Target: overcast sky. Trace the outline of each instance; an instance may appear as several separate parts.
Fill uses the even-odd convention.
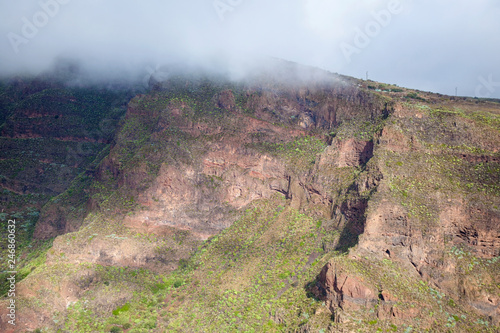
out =
[[[49,67],[59,57],[77,57],[99,73],[123,72],[129,70],[148,73],[158,65],[172,61],[188,61],[205,66],[245,71],[239,60],[251,61],[253,56],[273,56],[360,78],[366,78],[366,71],[370,79],[417,89],[454,95],[457,87],[459,95],[500,98],[500,0],[444,0],[440,1],[418,0],[140,0],[0,0],[0,73],[30,72],[35,74]],[[153,65],[145,66],[146,61]]]

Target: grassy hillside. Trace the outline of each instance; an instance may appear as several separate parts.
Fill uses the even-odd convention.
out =
[[[270,76],[243,83],[196,77],[175,77],[130,100],[125,116],[120,118],[115,96],[105,91],[42,90],[18,105],[36,104],[50,114],[67,110],[69,125],[46,136],[82,138],[105,118],[118,130],[94,142],[66,182],[45,198],[53,197],[43,209],[33,205],[27,212],[34,220],[28,224],[18,275],[20,320],[28,331],[59,332],[426,332],[498,332],[496,308],[500,300],[498,222],[500,202],[500,105],[497,101],[457,98],[331,75],[323,81],[288,84]],[[6,151],[16,153],[24,141],[14,137],[15,130],[28,132],[31,114],[18,123],[16,114],[5,117],[5,142],[13,142]],[[83,103],[79,106],[61,106],[56,100],[70,95]],[[45,144],[43,152],[61,163],[53,145]],[[23,173],[4,170],[6,178],[19,180]],[[29,242],[36,222],[41,240]],[[12,206],[12,213],[27,224],[24,213]],[[44,94],[57,97],[46,104]]]

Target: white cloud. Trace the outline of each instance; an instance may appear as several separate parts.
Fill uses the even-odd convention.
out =
[[[188,60],[207,66],[228,66],[235,63],[234,59],[256,55],[269,55],[316,66],[344,74],[363,77],[368,70],[372,79],[418,88],[453,94],[456,85],[463,94],[473,95],[480,76],[491,75],[500,82],[500,70],[497,59],[500,49],[500,6],[497,0],[445,0],[438,2],[427,0],[400,0],[404,11],[391,16],[389,24],[377,30],[376,21],[372,13],[387,10],[390,3],[399,0],[354,0],[350,1],[330,0],[219,0],[231,5],[232,10],[223,13],[223,21],[214,7],[214,0],[169,1],[165,0],[28,0],[20,1],[0,0],[0,74],[24,71],[38,72],[48,67],[58,55],[75,56],[85,59],[88,66],[101,69],[124,64],[139,64],[147,61],[160,62],[166,59]],[[356,34],[371,27],[376,32],[366,47],[361,48],[347,61],[340,47],[344,43],[354,45]],[[37,28],[37,33],[26,39],[26,19],[33,25],[33,16],[45,11],[40,4],[59,4],[54,16],[48,15],[48,22]],[[16,45],[19,52],[15,53],[7,33],[15,33],[27,42]],[[500,97],[500,90],[493,92],[494,96]]]

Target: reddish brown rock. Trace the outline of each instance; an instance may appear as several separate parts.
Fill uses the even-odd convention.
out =
[[[378,302],[376,293],[364,284],[361,278],[344,272],[340,267],[337,272],[337,267],[334,263],[330,262],[324,266],[318,277],[318,283],[316,287],[315,292],[320,298],[325,300],[332,313],[335,313],[337,306],[343,310],[356,310],[373,304]]]
[[[349,140],[340,141],[334,140],[331,145],[325,151],[319,162],[321,166],[326,167],[330,166],[341,167],[346,167],[359,166],[365,164],[372,158],[374,145],[372,141],[362,141],[354,139],[347,139]]]
[[[338,167],[354,166],[358,166],[366,163],[373,155],[373,142],[369,141],[360,141],[353,139],[348,139],[350,140],[343,141],[338,144],[339,156],[338,160],[336,163]]]
[[[217,106],[223,109],[225,109],[231,111],[235,110],[236,106],[234,95],[232,91],[230,90],[226,90],[221,92],[218,96],[217,101]]]

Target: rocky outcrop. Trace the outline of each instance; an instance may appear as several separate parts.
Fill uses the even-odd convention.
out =
[[[221,108],[230,111],[232,111],[236,109],[236,105],[234,95],[231,90],[225,90],[220,93],[216,98],[216,105]]]
[[[414,308],[407,309],[403,303],[386,290],[378,290],[373,288],[371,283],[365,281],[366,277],[364,278],[357,274],[350,273],[341,266],[331,261],[323,267],[317,278],[316,284],[312,287],[311,292],[319,299],[324,301],[326,306],[330,311],[335,321],[341,324],[344,320],[344,313],[351,313],[356,311],[369,312],[375,312],[378,319],[385,320],[393,320],[397,321],[417,317],[419,313],[418,309]]]
[[[340,269],[337,271],[336,266],[329,262],[322,270],[318,278],[318,284],[316,287],[316,294],[322,299],[327,301],[327,305],[334,314],[336,308],[340,308],[344,310],[353,309],[357,310],[363,307],[373,306],[371,305],[378,303],[378,297],[376,293],[364,284],[360,278],[347,274]]]
[[[364,141],[353,139],[349,139],[345,140],[334,140],[330,146],[326,150],[324,156],[319,162],[321,166],[329,167],[333,166],[341,168],[344,167],[357,167],[366,164],[373,156],[374,145],[372,141]]]
[[[387,257],[397,261],[409,269],[414,269],[422,279],[448,295],[461,299],[478,313],[489,317],[492,323],[498,323],[496,295],[491,288],[480,288],[475,292],[469,293],[464,291],[463,276],[468,276],[468,286],[484,281],[491,286],[499,280],[487,270],[478,269],[474,277],[470,276],[474,266],[482,260],[487,262],[500,254],[498,227],[500,222],[498,210],[483,202],[498,202],[498,198],[492,191],[490,195],[474,194],[470,189],[496,179],[493,170],[498,170],[497,157],[493,151],[490,156],[464,154],[459,156],[454,151],[446,152],[443,144],[441,150],[436,151],[427,133],[421,134],[421,128],[410,127],[406,129],[389,126],[384,128],[377,140],[377,152],[386,158],[378,162],[384,176],[377,193],[369,203],[367,210],[366,226],[358,247],[353,253],[367,253],[375,254],[381,258]],[[460,171],[453,175],[455,184],[466,178],[468,183],[459,191],[456,184],[453,191],[446,188],[447,177],[452,176],[453,163],[459,166]],[[441,175],[429,166],[432,160],[449,165],[447,170],[443,168]],[[412,116],[411,111],[398,108],[398,117],[405,119]],[[469,167],[481,171],[484,165],[489,175],[472,174]],[[426,163],[417,162],[422,154],[426,156]],[[420,122],[431,121],[422,115]],[[489,140],[495,142],[499,138],[494,135]],[[425,192],[414,186],[427,187]],[[491,145],[491,142],[484,142],[484,147]],[[429,182],[426,178],[433,179],[434,183]],[[388,162],[393,158],[398,162]],[[413,173],[407,173],[410,168]]]

